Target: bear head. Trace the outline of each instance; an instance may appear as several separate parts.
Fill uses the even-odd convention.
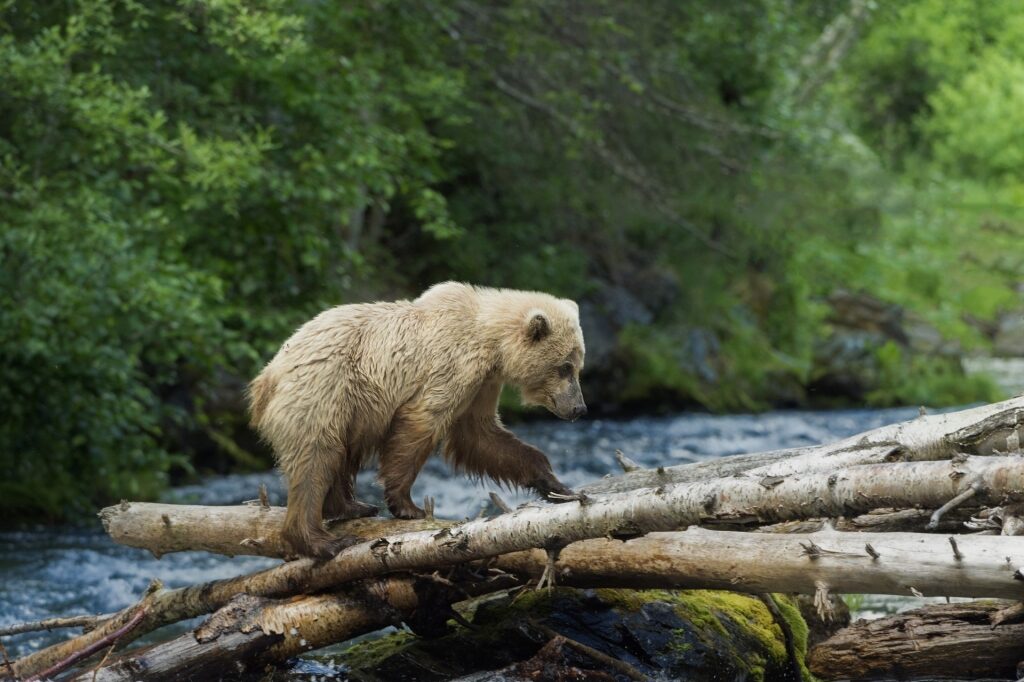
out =
[[[519,388],[524,405],[541,405],[560,418],[573,421],[586,414],[587,408],[582,394],[579,377],[584,364],[585,349],[577,304],[569,299],[559,299],[545,295],[538,295],[511,320],[513,328],[503,347],[502,365],[506,381]]]

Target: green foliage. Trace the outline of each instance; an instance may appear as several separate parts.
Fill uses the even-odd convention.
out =
[[[993,49],[977,60],[976,65],[957,83],[942,83],[928,100],[933,111],[922,126],[932,141],[932,152],[941,165],[957,174],[986,179],[1007,176],[1018,180],[1024,178],[1024,147],[1018,144],[1019,134],[1013,121],[1024,106],[1024,59],[1005,55]]]
[[[992,380],[984,376],[964,376],[957,360],[916,356],[907,358],[903,350],[895,343],[890,341],[876,351],[880,374],[879,385],[865,396],[869,404],[882,406],[889,405],[920,405],[925,406],[960,405],[980,401],[992,402],[1004,397]]]
[[[852,613],[856,613],[862,610],[865,600],[865,594],[842,594],[841,596],[847,607]]]
[[[189,427],[206,386],[224,369],[248,377],[292,326],[329,300],[341,298],[366,266],[358,250],[363,213],[406,200],[426,235],[444,240],[458,233],[433,185],[443,178],[439,157],[446,143],[428,129],[444,119],[461,95],[460,75],[441,62],[428,23],[400,2],[357,6],[284,2],[80,2],[0,5],[0,66],[5,78],[0,100],[0,286],[0,397],[6,406],[0,426],[0,511],[56,517],[91,503],[155,495],[172,466],[189,466],[172,434]]]
[[[1013,0],[997,0],[979,3],[972,0],[905,0],[885,4],[852,56],[847,78],[841,82],[852,94],[854,120],[863,137],[899,164],[907,153],[928,149],[922,131],[933,111],[933,94],[947,86],[958,83],[975,69],[979,58],[996,55],[1007,50],[1019,52],[1022,26],[1018,3]],[[977,100],[975,105],[986,107],[992,100]]]
[[[0,365],[0,399],[6,407],[0,426],[0,464],[8,473],[0,484],[0,498],[5,509],[59,515],[88,500],[107,500],[121,496],[146,497],[158,491],[174,458],[160,446],[163,424],[183,417],[180,408],[161,402],[161,388],[171,385],[181,373],[198,369],[225,336],[219,324],[204,311],[208,302],[218,300],[218,284],[210,278],[161,261],[152,230],[159,229],[159,216],[140,215],[130,223],[117,216],[117,207],[103,197],[53,185],[42,192],[32,186],[20,186],[16,200],[8,203],[10,225],[0,234],[0,289],[14,295],[0,297],[0,350],[6,361]]]
[[[965,349],[985,350],[987,327],[1019,305],[1022,153],[1013,124],[1022,100],[1024,24],[1014,0],[904,0],[877,6],[848,53],[819,49],[850,5],[839,0],[588,2],[569,11],[555,0],[445,3],[203,0],[0,2],[0,353],[0,396],[7,408],[0,422],[0,511],[58,516],[100,501],[152,495],[169,477],[203,465],[185,433],[202,432],[247,467],[260,463],[230,443],[230,425],[206,411],[219,386],[249,378],[295,326],[328,304],[409,294],[443,278],[547,291],[601,304],[602,296],[623,291],[642,308],[615,320],[610,355],[617,400],[640,405],[749,410],[801,402],[828,311],[823,298],[840,286],[900,304]],[[872,402],[948,403],[991,395],[990,385],[962,378],[950,363],[911,356],[903,346],[878,351],[884,382],[869,395]],[[823,87],[807,88],[818,69]]]

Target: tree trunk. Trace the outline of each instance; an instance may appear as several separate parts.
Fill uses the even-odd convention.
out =
[[[694,527],[685,532],[654,533],[627,541],[596,539],[573,543],[560,552],[557,563],[559,582],[575,586],[618,586],[640,588],[702,588],[752,592],[793,592],[813,594],[821,583],[835,592],[912,595],[1024,597],[1024,583],[1014,579],[1017,567],[1024,566],[1024,539],[984,535],[961,535],[954,539],[963,558],[957,559],[947,536],[910,533],[869,533],[825,531],[796,535],[712,531]],[[257,547],[246,542],[247,519],[283,518],[283,508],[260,509],[250,506],[220,507],[183,506],[136,503],[105,517],[113,538],[160,553],[198,549],[223,554],[256,552],[263,556],[285,556],[287,551],[275,529],[270,527]],[[545,551],[530,550],[498,556],[492,566],[537,579],[547,565]],[[426,522],[364,519],[339,525],[336,532],[359,532],[364,538],[381,537],[374,527],[397,532],[416,530]],[[167,545],[164,516],[176,534]],[[217,511],[217,523],[203,523],[209,509]],[[190,545],[187,537],[194,532],[196,540]],[[869,544],[878,556],[874,558],[866,548]]]
[[[400,577],[367,581],[354,585],[343,594],[325,594],[296,599],[276,600],[240,595],[215,613],[196,629],[167,642],[129,652],[95,670],[88,671],[74,678],[81,682],[133,682],[142,678],[149,682],[186,679],[211,679],[257,671],[268,662],[282,660],[394,624],[397,619],[408,617],[418,607],[419,599],[413,578]]]
[[[930,606],[872,621],[860,621],[840,631],[811,650],[806,661],[812,673],[822,680],[935,679],[1017,679],[1017,666],[1024,658],[1024,624],[1005,625],[993,629],[990,625],[990,616],[1008,604],[994,600]]]
[[[562,544],[590,537],[638,535],[704,523],[727,522],[768,523],[819,517],[847,516],[882,508],[938,508],[966,490],[973,490],[971,504],[1000,504],[1003,500],[1024,499],[1024,459],[1013,457],[971,457],[949,462],[917,462],[857,466],[834,473],[772,478],[735,477],[599,497],[583,503],[529,507],[492,519],[456,524],[453,532],[495,542],[497,530],[509,546],[519,539],[519,529],[529,530],[536,544],[472,556],[477,558],[550,544],[550,538],[559,538]],[[158,556],[175,551],[202,550],[229,555],[287,556],[279,531],[285,508],[248,506],[218,507],[140,503],[124,503],[99,512],[105,528],[118,543],[149,550]],[[433,536],[431,531],[452,527],[451,522],[433,521],[406,522],[383,519],[364,519],[336,524],[335,532],[356,534],[368,539],[416,530],[419,541]],[[542,527],[551,531],[549,536],[535,534]]]
[[[729,532],[692,528],[684,532],[655,533],[623,543],[615,540],[598,539],[572,544],[560,552],[555,569],[558,583],[580,587],[602,587],[716,589],[753,593],[773,592],[819,594],[823,592],[937,596],[987,597],[1017,599],[1024,597],[1024,584],[1018,569],[1024,565],[1024,541],[1002,536],[973,535],[956,537],[956,554],[948,536],[907,533],[845,533],[830,531],[801,535],[782,535]],[[545,552],[534,550],[505,555],[497,559],[494,566],[518,575],[538,577],[545,567]]]
[[[725,457],[713,460],[654,469],[637,470],[615,477],[602,479],[581,488],[588,494],[616,492],[730,476],[745,472],[752,476],[787,476],[798,473],[829,472],[848,466],[896,461],[914,461],[947,459],[958,453],[989,455],[996,451],[1011,452],[1019,450],[1019,443],[1024,441],[1024,396],[1005,401],[947,414],[921,416],[913,420],[883,427],[829,444]]]
[[[205,551],[228,556],[248,555],[286,558],[290,554],[280,534],[287,508],[260,505],[212,506],[127,502],[102,509],[98,515],[105,529],[114,541],[123,545],[145,549],[157,556],[180,551]],[[353,535],[368,540],[408,532],[437,530],[454,525],[455,521],[401,520],[390,518],[365,518],[333,523],[328,527],[337,535]]]

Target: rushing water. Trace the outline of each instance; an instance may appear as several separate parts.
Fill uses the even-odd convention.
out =
[[[274,564],[274,560],[250,557],[227,558],[201,553],[177,553],[156,560],[145,551],[116,546],[102,532],[97,521],[91,528],[52,527],[28,528],[0,533],[0,626],[56,616],[110,612],[134,602],[154,577],[170,588],[246,573]],[[672,417],[646,417],[620,421],[586,420],[571,424],[553,421],[534,422],[514,428],[521,437],[548,452],[556,471],[567,485],[575,487],[619,470],[613,456],[617,448],[644,466],[671,465],[728,455],[822,443],[916,416],[916,409],[905,409],[816,412],[775,412],[766,414],[719,416],[688,414]],[[474,483],[462,476],[450,474],[443,462],[433,457],[419,477],[413,491],[416,501],[433,495],[438,515],[453,518],[476,516],[494,484]],[[215,478],[198,485],[175,489],[167,497],[171,501],[213,504],[233,504],[256,497],[259,483],[267,483],[273,503],[284,504],[284,490],[275,472]],[[42,632],[5,638],[3,642],[12,656],[21,655],[66,635]],[[873,613],[909,607],[921,602],[902,598],[867,599],[863,608]],[[372,472],[364,472],[358,481],[360,499],[380,503],[380,490],[373,482]],[[528,496],[501,492],[505,500],[514,503],[527,500]]]

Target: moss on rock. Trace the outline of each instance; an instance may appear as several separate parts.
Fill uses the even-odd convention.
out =
[[[549,640],[536,623],[625,662],[646,675],[693,680],[795,680],[794,667],[789,660],[783,631],[763,602],[757,597],[727,592],[700,590],[683,591],[610,589],[582,590],[560,588],[550,591],[530,591],[515,598],[492,598],[478,603],[472,610],[475,630],[459,628],[438,639],[424,640],[403,632],[353,646],[343,655],[352,679],[365,681],[402,678],[431,680],[506,667],[531,657]],[[792,631],[801,678],[811,680],[802,660],[806,653],[808,628],[791,598],[775,594],[776,605]],[[581,654],[569,663],[598,670],[604,666]]]

